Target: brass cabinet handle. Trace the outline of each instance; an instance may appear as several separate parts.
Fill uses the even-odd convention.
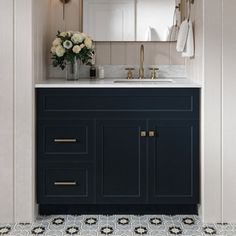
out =
[[[54,182],[54,185],[57,186],[76,186],[77,184],[77,182],[75,181],[71,181],[73,182]]]
[[[154,131],[149,131],[149,137],[155,137],[156,136],[156,132]]]
[[[77,141],[77,139],[54,139],[54,142],[57,143],[76,143]]]
[[[145,131],[141,131],[140,136],[143,137],[147,137],[147,132]]]

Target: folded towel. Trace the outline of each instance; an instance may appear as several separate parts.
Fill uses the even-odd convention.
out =
[[[145,41],[152,41],[152,28],[149,26],[146,31],[145,36]]]
[[[194,46],[194,42],[193,27],[192,22],[193,21],[189,20],[189,31],[188,33],[186,45],[184,50],[182,54],[183,57],[193,57],[195,52]]]
[[[189,24],[188,20],[184,20],[181,24],[179,31],[177,42],[176,49],[179,52],[183,52],[185,48],[187,40],[188,33],[189,29]]]

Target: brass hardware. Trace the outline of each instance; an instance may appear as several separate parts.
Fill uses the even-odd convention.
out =
[[[140,133],[141,137],[146,137],[147,136],[147,132],[145,131],[141,131],[141,135]]]
[[[127,75],[127,79],[133,79],[133,72],[132,71],[136,70],[133,68],[126,68],[124,69],[128,71]]]
[[[155,131],[149,131],[149,137],[155,137],[156,133]]]
[[[142,44],[140,48],[140,64],[139,75],[139,79],[144,79],[144,45]]]
[[[158,75],[157,77],[157,71],[160,69],[158,68],[150,68],[148,69],[152,71],[151,74],[151,79],[157,79]]]
[[[54,142],[57,143],[76,143],[77,141],[77,139],[54,139]]]
[[[77,184],[77,182],[75,181],[71,182],[54,182],[54,185],[57,186],[76,186]]]

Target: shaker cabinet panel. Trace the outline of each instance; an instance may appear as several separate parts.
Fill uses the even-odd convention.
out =
[[[89,120],[55,120],[51,121],[38,121],[38,130],[37,128],[38,138],[37,146],[38,148],[38,158],[41,160],[63,160],[67,161],[70,159],[76,161],[82,161],[80,160],[88,161],[93,159],[93,154],[94,150],[92,149],[94,136],[93,126],[93,122]]]
[[[172,119],[199,119],[199,93],[198,89],[186,89],[180,88],[176,89],[160,88],[127,88],[123,89],[119,88],[90,88],[71,88],[67,89],[37,89],[37,113],[38,119],[51,119],[55,120],[62,119],[82,119],[106,117],[106,112],[109,112],[109,116],[110,118],[113,111],[113,117],[128,116],[142,117],[145,119],[149,117],[156,117],[159,119],[165,118]]]
[[[191,204],[198,203],[199,197],[199,175],[198,171],[199,167],[199,129],[197,121],[175,121],[177,120],[163,121],[149,121],[149,128],[155,132],[155,136],[149,139],[149,177],[148,181],[149,185],[149,201],[153,203],[168,204]]]
[[[42,204],[74,204],[78,203],[82,204],[87,203],[94,203],[94,189],[93,170],[91,165],[79,164],[58,164],[53,163],[41,166],[38,172],[38,201]]]
[[[146,169],[146,163],[145,159],[146,151],[146,138],[141,136],[142,130],[145,130],[146,125],[145,121],[131,120],[102,120],[97,122],[97,201],[101,203],[115,203],[119,204],[124,203],[124,204],[131,203],[144,203],[146,193],[145,189],[146,179],[145,175]]]

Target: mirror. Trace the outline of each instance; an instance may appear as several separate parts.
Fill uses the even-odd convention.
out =
[[[181,20],[180,7],[180,0],[83,0],[83,31],[92,37],[94,41],[175,41],[176,38],[173,34],[175,26],[179,24]]]

